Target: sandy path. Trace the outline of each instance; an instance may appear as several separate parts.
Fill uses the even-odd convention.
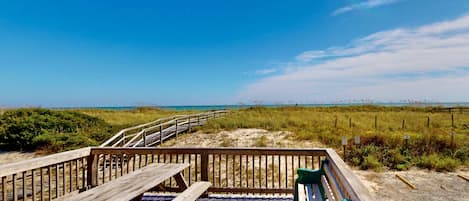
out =
[[[18,162],[18,161],[30,159],[42,156],[42,155],[32,152],[0,152],[0,164],[2,164]]]
[[[271,132],[261,129],[239,129],[234,131],[221,131],[223,132],[209,134],[198,132],[190,134],[186,134],[179,136],[177,142],[174,138],[168,141],[164,142],[163,146],[178,147],[279,147],[302,148],[321,148],[326,146],[319,142],[311,141],[304,141],[300,142],[292,140],[292,132],[282,131]]]
[[[398,172],[396,171],[389,171],[377,173],[372,171],[366,171],[354,170],[354,171],[377,200],[390,201],[410,200],[415,201],[425,201],[429,200],[446,201],[460,201],[469,200],[469,182],[457,177],[457,174],[469,175],[467,169],[449,173],[442,173],[431,171],[415,169],[411,169],[412,170]],[[396,173],[402,175],[418,188],[416,189],[412,189],[410,188],[396,177]]]

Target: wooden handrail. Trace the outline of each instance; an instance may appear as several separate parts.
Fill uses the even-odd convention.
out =
[[[136,139],[137,139],[145,132],[156,128],[160,126],[172,125],[173,124],[178,120],[187,119],[194,117],[203,116],[207,116],[207,118],[211,118],[210,114],[219,114],[228,112],[225,110],[218,110],[216,111],[212,111],[195,114],[185,115],[176,115],[169,117],[161,118],[154,121],[139,125],[124,129],[120,131],[113,136],[105,142],[98,147],[102,147],[111,146],[113,147],[118,146],[116,145],[125,140],[121,140],[127,137],[125,134],[126,132],[138,129],[143,129],[133,134],[130,134],[135,137],[124,145],[128,145],[131,143]]]
[[[0,165],[0,177],[1,177],[33,169],[44,167],[61,163],[79,158],[86,157],[90,155],[91,151],[91,147],[84,148],[55,154],[37,158],[21,161],[14,163]]]
[[[353,172],[349,169],[345,163],[336,152],[332,149],[327,149],[326,151],[329,162],[334,168],[337,175],[341,182],[341,186],[345,189],[345,191],[352,200],[368,201],[372,201],[374,200],[369,193],[369,192],[363,184]]]

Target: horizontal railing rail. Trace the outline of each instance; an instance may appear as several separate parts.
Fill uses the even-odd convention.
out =
[[[84,189],[88,185],[85,178],[86,177],[87,159],[90,156],[91,148],[83,148],[76,150],[55,154],[43,157],[22,161],[16,163],[0,165],[1,189],[1,195],[2,201],[11,200],[29,200],[49,200],[57,198],[80,189]]]
[[[261,194],[293,194],[294,182],[297,168],[305,168],[316,169],[320,168],[320,161],[326,159],[332,161],[332,171],[338,179],[342,189],[345,189],[345,195],[353,200],[371,200],[366,189],[335,152],[331,149],[247,148],[136,148],[97,147],[77,150],[12,164],[0,165],[2,181],[1,191],[2,195],[2,201],[22,199],[24,194],[27,199],[38,200],[49,200],[107,183],[117,178],[153,163],[187,163],[191,166],[184,171],[184,176],[189,184],[199,181],[210,181],[213,185],[208,191],[212,193]],[[162,191],[178,191],[175,180],[169,179],[164,183]]]

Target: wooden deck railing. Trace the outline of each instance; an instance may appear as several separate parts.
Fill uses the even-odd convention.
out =
[[[109,148],[86,148],[45,157],[6,165],[0,165],[2,184],[1,188],[2,200],[22,200],[25,194],[28,200],[48,200],[106,183],[121,176],[152,163],[189,163],[191,167],[183,171],[187,181],[191,184],[197,181],[210,181],[213,185],[208,192],[226,193],[253,194],[293,194],[294,181],[297,168],[302,167],[314,169],[318,169],[321,160],[327,158],[331,162],[333,172],[338,179],[346,197],[356,200],[371,200],[366,189],[335,152],[331,149],[287,149],[265,148]],[[164,183],[164,191],[177,191],[176,182],[170,179]]]
[[[132,127],[124,129],[120,131],[101,145],[99,147],[136,147],[139,141],[143,141],[143,147],[148,146],[152,146],[156,144],[152,141],[146,142],[145,138],[148,135],[156,133],[160,133],[161,139],[156,140],[159,144],[160,140],[162,142],[167,138],[177,134],[177,133],[185,131],[190,130],[192,126],[196,126],[200,125],[204,123],[210,119],[218,117],[229,111],[226,110],[219,110],[215,111],[212,111],[189,115],[177,115],[169,117],[163,118],[150,122]],[[166,129],[166,131],[163,136],[163,134]]]

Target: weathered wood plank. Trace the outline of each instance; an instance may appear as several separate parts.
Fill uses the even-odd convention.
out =
[[[330,167],[329,169],[329,164],[323,165],[324,171],[328,179],[328,182],[331,189],[336,200],[342,200],[344,199],[343,194],[341,190],[335,177],[331,171]]]
[[[304,184],[298,184],[298,200],[301,201],[305,201],[306,199],[306,193],[308,192],[306,192]]]
[[[178,172],[180,173],[177,173],[174,177],[178,186],[179,190],[182,191],[186,190],[188,188],[188,184],[184,178],[184,175],[183,177],[182,172]]]
[[[173,201],[194,201],[198,198],[204,193],[206,192],[208,188],[212,185],[210,182],[196,182],[186,190],[176,197]]]
[[[355,200],[366,201],[370,201],[375,200],[371,196],[369,192],[364,185],[353,172],[349,169],[345,163],[336,152],[332,149],[326,149],[328,159],[330,164],[334,170],[341,170],[335,172],[341,183],[345,188],[344,190],[350,195],[349,199]]]
[[[189,164],[166,164],[154,163],[130,173],[112,181],[76,195],[74,196],[64,198],[60,198],[57,200],[76,201],[98,201],[103,200],[126,201],[131,200],[137,197],[180,172],[189,166]]]
[[[66,152],[54,154],[42,157],[18,162],[9,164],[4,164],[0,165],[0,170],[2,170],[0,173],[0,177],[12,175],[12,174],[39,168],[57,164],[62,162],[80,158],[88,156],[91,151],[91,147],[86,147],[88,148],[84,148]]]

